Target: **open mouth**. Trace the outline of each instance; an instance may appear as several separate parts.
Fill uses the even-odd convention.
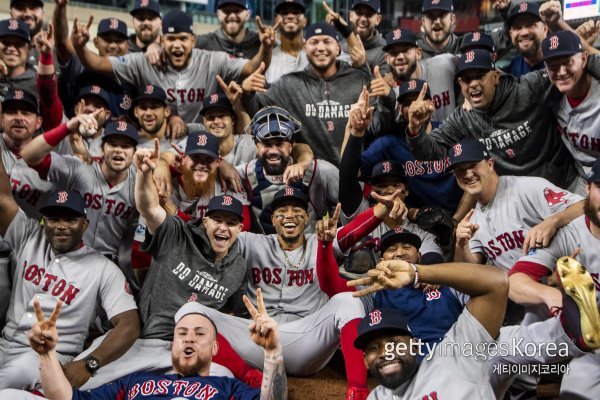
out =
[[[183,350],[184,358],[190,358],[195,354],[195,350],[191,347],[187,347]]]
[[[120,156],[113,156],[113,161],[116,162],[124,162],[125,160],[126,159]]]
[[[481,101],[483,96],[483,92],[480,90],[473,90],[469,92],[469,96],[470,95],[472,101],[476,103]]]
[[[401,368],[401,364],[398,360],[395,360],[387,362],[381,364],[378,368],[378,369],[382,375],[389,375],[394,374],[400,372]]]
[[[229,237],[227,235],[219,234],[215,234],[214,237],[216,242],[220,244],[225,244],[229,241]]]

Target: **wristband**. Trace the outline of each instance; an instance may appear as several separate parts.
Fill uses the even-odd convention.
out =
[[[410,263],[409,265],[413,268],[415,275],[414,281],[412,285],[415,289],[419,283],[419,275],[417,267],[414,263]]]
[[[339,19],[335,19],[334,18],[333,23],[336,29],[341,33],[344,38],[348,38],[352,33],[353,32],[351,27],[350,26],[350,25],[343,25]]]
[[[39,63],[40,63],[43,65],[54,65],[53,54],[52,52],[48,54],[40,53],[39,59]]]
[[[52,147],[56,147],[61,141],[69,135],[69,131],[67,127],[66,122],[53,129],[49,131],[43,132],[43,137],[47,144]]]

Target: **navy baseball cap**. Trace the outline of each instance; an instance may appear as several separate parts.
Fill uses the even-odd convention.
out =
[[[21,105],[34,110],[37,115],[39,115],[39,108],[38,101],[35,95],[32,94],[27,91],[19,89],[14,89],[7,92],[1,104],[3,110],[7,109],[12,105]]]
[[[219,158],[219,140],[216,136],[209,132],[205,131],[200,131],[196,132],[189,133],[186,144],[185,155],[204,154],[214,158]]]
[[[458,60],[458,66],[456,75],[460,75],[464,71],[476,69],[483,70],[491,70],[495,69],[495,65],[493,59],[493,55],[489,51],[481,49],[472,49],[463,54],[460,54]]]
[[[133,102],[133,107],[141,100],[147,99],[151,100],[155,100],[162,103],[164,105],[166,105],[166,94],[162,87],[156,85],[146,84],[143,91],[139,91]]]
[[[321,35],[325,35],[329,36],[333,38],[339,42],[339,38],[336,29],[331,25],[327,23],[323,22],[318,22],[308,26],[305,30],[304,35],[304,39],[307,40],[314,36]]]
[[[409,244],[413,246],[418,250],[420,249],[422,242],[419,236],[403,228],[399,227],[391,230],[387,232],[381,237],[380,252],[383,255],[387,248],[394,244],[399,243],[405,243]]]
[[[358,335],[354,342],[354,347],[363,351],[375,335],[382,335],[386,334],[393,335],[407,335],[412,336],[410,328],[405,317],[401,311],[396,309],[390,309],[383,308],[376,309],[367,314],[359,323],[358,328]]]
[[[87,217],[83,199],[80,193],[76,191],[56,191],[58,192],[53,192],[48,195],[44,204],[39,210],[42,215],[50,217],[57,215],[60,211],[70,210],[84,217]]]
[[[412,80],[405,81],[400,85],[399,90],[398,101],[400,101],[402,97],[408,94],[415,93],[420,93],[426,81],[419,79],[410,79]],[[431,93],[428,86],[426,93],[426,96],[428,96],[430,100],[432,98]]]
[[[217,195],[210,199],[206,212],[206,216],[215,211],[223,211],[231,213],[238,217],[242,222],[243,218],[243,206],[241,202],[233,196],[229,195]]]
[[[247,8],[246,1],[247,0],[219,0],[218,3],[217,9],[220,9],[222,6],[230,4],[238,5],[244,8]]]
[[[440,10],[450,12],[454,11],[453,4],[453,0],[424,0],[422,4],[422,13],[434,10]]]
[[[215,93],[205,97],[203,101],[203,107],[199,114],[204,116],[207,110],[213,108],[219,108],[224,109],[228,111],[232,114],[235,113],[232,105],[230,101],[226,95],[222,93]]]
[[[106,124],[102,138],[103,143],[108,137],[119,136],[125,137],[129,139],[136,145],[138,144],[138,133],[136,129],[129,123],[125,121],[113,121]]]
[[[18,37],[29,43],[31,41],[29,29],[28,25],[20,19],[8,19],[0,21],[0,38],[2,37],[13,36]]]
[[[510,8],[506,21],[506,24],[510,27],[514,22],[516,18],[522,15],[529,15],[534,16],[537,20],[541,21],[539,13],[539,4],[532,2],[523,2],[516,4]]]
[[[290,186],[286,186],[286,187],[276,192],[271,203],[271,209],[273,212],[283,203],[289,201],[294,202],[302,206],[306,211],[308,208],[308,200],[306,195],[299,189]]]
[[[398,28],[391,31],[385,36],[386,44],[382,49],[384,51],[388,51],[392,46],[400,44],[407,44],[416,47],[418,47],[416,35],[409,29],[404,29]]]
[[[473,138],[465,138],[453,146],[448,151],[448,155],[450,164],[447,170],[452,171],[458,164],[472,162],[478,162],[484,160],[489,159],[490,155],[482,143]]]
[[[246,129],[253,137],[255,142],[262,142],[271,139],[279,138],[293,142],[294,140],[294,134],[299,132],[301,128],[301,123],[292,116],[288,111],[276,106],[267,106],[257,112],[252,119],[251,123]]]
[[[543,39],[541,46],[543,54],[543,60],[545,61],[552,58],[570,56],[582,52],[583,50],[579,36],[573,32],[569,31],[560,31]]]
[[[381,8],[380,1],[378,0],[353,0],[351,7],[351,10],[353,10],[357,7],[362,5],[370,7],[373,10],[377,13],[381,13]]]
[[[191,15],[178,9],[170,10],[163,18],[162,23],[162,34],[181,33],[189,33],[193,34],[193,21]]]
[[[11,0],[10,3],[10,7],[13,8],[18,8],[19,6],[34,5],[43,8],[44,4],[43,1],[39,0]]]
[[[491,53],[497,52],[491,36],[486,33],[480,32],[470,32],[463,35],[461,45],[459,51],[463,53],[473,49],[483,49],[488,51]]]
[[[588,182],[600,182],[600,158],[597,158],[593,165],[588,178]]]
[[[89,96],[94,96],[99,98],[105,102],[107,108],[109,107],[110,101],[110,96],[108,92],[100,86],[97,85],[87,86],[80,89],[74,103],[77,103],[82,97]]]
[[[280,12],[280,11],[285,5],[289,5],[293,8],[300,10],[303,14],[306,10],[306,8],[303,0],[277,0],[275,8],[275,12],[276,14]]]
[[[109,33],[115,33],[127,40],[128,37],[127,24],[121,20],[114,18],[107,18],[101,20],[98,25],[97,34],[99,36]]]
[[[135,13],[139,11],[150,11],[156,14],[161,17],[160,5],[159,5],[158,1],[152,0],[136,0],[133,8],[130,12],[131,16],[135,16]]]
[[[407,180],[406,179],[403,167],[401,163],[399,162],[389,160],[380,162],[373,167],[371,175],[369,178],[369,182],[372,184],[376,184],[376,182],[382,178],[389,176],[394,176],[400,178],[403,182]]]

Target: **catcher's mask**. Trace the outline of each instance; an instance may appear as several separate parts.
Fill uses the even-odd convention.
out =
[[[301,123],[292,116],[288,111],[276,106],[269,106],[263,108],[256,113],[251,122],[245,129],[245,132],[252,135],[255,142],[261,142],[269,139],[278,138],[294,142],[294,134],[299,132],[301,128]]]

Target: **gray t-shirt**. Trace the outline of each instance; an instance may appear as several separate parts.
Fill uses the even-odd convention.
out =
[[[223,159],[230,163],[233,166],[237,166],[249,162],[256,157],[256,146],[253,139],[251,135],[245,134],[234,134],[234,145],[232,149]]]
[[[269,84],[273,83],[279,79],[282,76],[289,73],[303,70],[308,64],[308,60],[305,51],[302,49],[296,57],[282,51],[280,46],[273,48],[271,62],[265,74],[265,78]]]

